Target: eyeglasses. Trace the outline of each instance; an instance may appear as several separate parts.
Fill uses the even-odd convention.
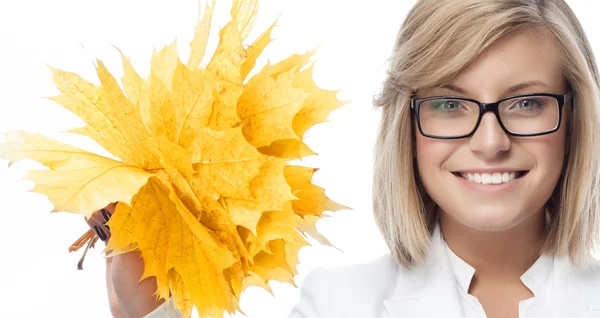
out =
[[[411,109],[415,112],[419,131],[424,136],[439,139],[457,139],[472,136],[477,129],[485,112],[493,112],[502,128],[508,135],[526,137],[543,135],[553,133],[559,129],[562,116],[562,108],[566,102],[572,98],[572,91],[562,95],[543,93],[528,94],[511,96],[493,103],[482,103],[476,100],[459,97],[437,96],[418,99],[411,98]]]

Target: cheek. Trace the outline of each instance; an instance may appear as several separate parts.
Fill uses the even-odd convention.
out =
[[[566,145],[566,137],[564,132],[558,131],[557,133],[538,137],[539,139],[529,144],[525,143],[523,146],[531,155],[535,157],[537,167],[545,176],[549,180],[557,179],[561,172],[564,161]]]
[[[427,182],[428,176],[438,172],[444,168],[444,163],[457,148],[457,141],[441,140],[428,138],[418,134],[416,138],[416,147],[417,165],[419,170],[419,174],[425,183]]]
[[[536,157],[536,161],[541,165],[544,164],[550,169],[561,169],[562,167],[565,155],[568,151],[567,146],[567,124],[568,116],[562,120],[565,120],[558,131],[554,133],[533,138],[532,143],[528,144],[526,139],[524,146],[532,155]]]
[[[424,137],[420,135],[416,135],[416,158],[417,164],[421,177],[424,177],[422,172],[427,170],[429,166],[435,162],[435,156],[430,155],[435,152],[435,143],[430,139]]]

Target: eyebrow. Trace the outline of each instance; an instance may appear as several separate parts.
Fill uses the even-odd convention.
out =
[[[508,88],[505,93],[509,95],[514,93],[520,90],[534,86],[542,86],[549,89],[551,87],[547,83],[537,80],[531,80],[514,85]],[[468,94],[467,90],[453,84],[445,84],[438,87],[441,88],[445,88],[464,95]]]

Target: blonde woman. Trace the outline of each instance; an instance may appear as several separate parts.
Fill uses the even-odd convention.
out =
[[[398,35],[383,91],[375,102],[383,114],[375,154],[373,202],[375,219],[391,252],[371,263],[335,269],[319,269],[308,275],[302,287],[300,300],[289,315],[294,318],[435,317],[455,318],[494,317],[547,318],[600,317],[600,264],[592,255],[600,240],[600,93],[598,72],[590,46],[576,17],[563,0],[420,0],[411,10]],[[139,258],[123,256],[106,268],[113,313],[137,317],[179,317],[178,312],[154,302],[155,283],[136,284],[143,265]]]
[[[383,91],[374,103],[383,111],[375,153],[373,202],[375,219],[392,253],[369,264],[333,270],[317,270],[307,278],[302,288],[302,296],[290,317],[442,317],[446,318],[479,317],[561,318],[600,317],[600,268],[592,253],[600,242],[600,98],[598,70],[589,44],[577,19],[564,0],[421,0],[411,10],[398,35]]]

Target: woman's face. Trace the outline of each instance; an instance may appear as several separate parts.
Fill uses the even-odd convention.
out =
[[[559,130],[550,134],[533,137],[513,137],[505,133],[492,112],[486,112],[477,130],[471,137],[452,140],[435,139],[424,137],[416,130],[416,152],[419,174],[427,192],[445,213],[455,220],[471,228],[489,231],[499,231],[513,227],[540,211],[549,198],[556,185],[560,175],[566,150],[566,128],[569,115],[565,106],[563,110],[563,118]],[[435,88],[419,94],[419,97],[436,96],[459,96],[471,98],[485,103],[497,101],[505,97],[518,94],[541,93],[565,94],[567,88],[551,38],[541,31],[531,29],[518,32],[499,40],[490,47],[473,63],[450,82],[452,88]],[[524,175],[500,185],[487,185],[463,178],[460,173],[478,174],[500,172],[526,171]],[[527,85],[515,91],[508,90],[516,85],[537,80],[540,84]]]

